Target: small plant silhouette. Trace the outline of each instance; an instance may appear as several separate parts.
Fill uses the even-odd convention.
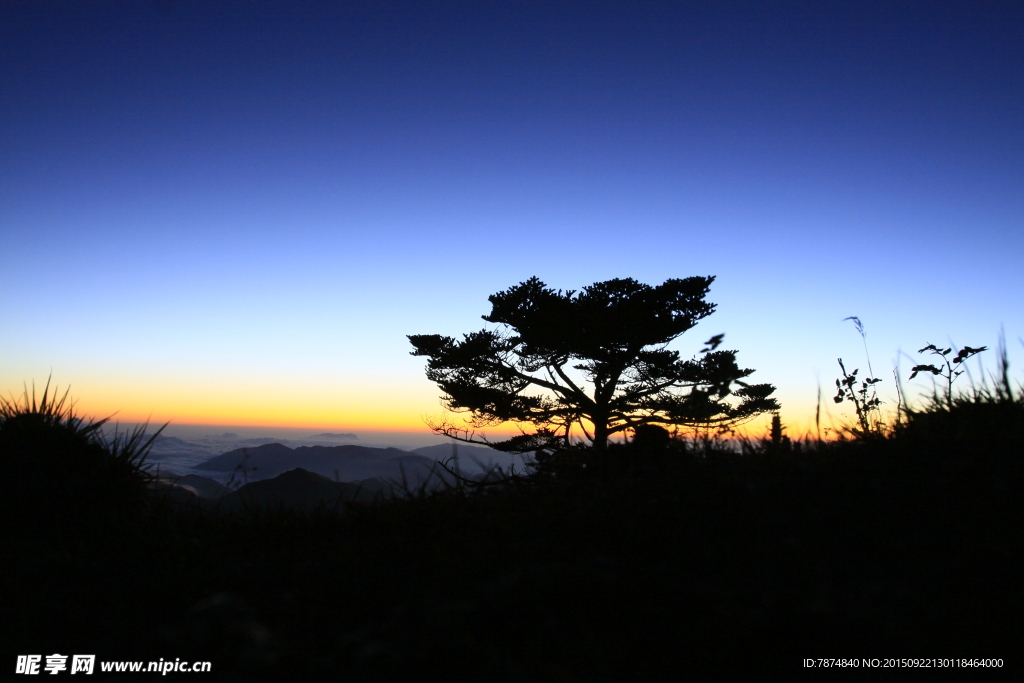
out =
[[[853,430],[855,436],[862,437],[870,435],[882,435],[884,431],[884,424],[879,413],[879,406],[883,403],[878,397],[874,387],[882,379],[869,377],[862,380],[858,389],[857,384],[858,368],[848,373],[842,359],[838,359],[843,378],[835,380],[838,392],[834,399],[837,404],[848,400],[854,404],[859,428]]]
[[[855,437],[860,438],[871,436],[884,436],[887,430],[879,409],[883,402],[877,396],[875,385],[882,380],[876,377],[868,377],[860,381],[859,389],[857,385],[858,368],[848,373],[843,361],[840,357],[838,361],[843,377],[836,380],[837,394],[833,400],[838,404],[848,400],[853,403],[857,416],[857,426],[851,430]],[[866,342],[866,333],[862,322],[857,316],[850,316],[843,320],[852,320],[863,341],[867,358],[869,374],[874,375]]]
[[[927,372],[946,380],[946,388],[944,399],[947,409],[951,411],[953,407],[953,398],[952,387],[953,383],[964,371],[961,367],[966,360],[989,348],[985,346],[974,348],[967,346],[959,350],[954,358],[950,359],[949,355],[954,351],[952,347],[941,350],[933,344],[929,344],[917,352],[922,353],[927,351],[942,358],[941,368],[931,364],[919,364],[913,367],[909,379],[913,380],[920,372]]]
[[[791,442],[790,437],[784,434],[786,428],[782,424],[780,415],[776,412],[772,417],[770,431],[770,443],[768,446],[772,452],[788,452],[791,447]]]

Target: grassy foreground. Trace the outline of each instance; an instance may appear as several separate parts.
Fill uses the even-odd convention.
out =
[[[149,492],[141,465],[142,441],[107,443],[61,403],[6,404],[0,424],[0,468],[9,483],[2,498],[6,667],[20,654],[95,654],[103,660],[209,660],[214,670],[205,680],[278,680],[289,676],[381,680],[631,680],[745,669],[752,672],[799,671],[803,658],[1002,658],[1012,668],[1022,641],[1022,476],[1024,468],[1024,400],[1011,393],[977,394],[947,406],[937,401],[888,435],[829,443],[765,440],[735,452],[716,442],[635,444],[598,459],[587,453],[564,454],[528,482],[478,491],[463,489],[377,505],[351,505],[344,514],[273,511],[221,514],[177,508]]]

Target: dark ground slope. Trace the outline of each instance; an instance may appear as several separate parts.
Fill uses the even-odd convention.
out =
[[[36,515],[45,499],[6,506],[5,529],[20,528],[3,547],[5,643],[9,664],[16,654],[86,653],[105,659],[197,659],[213,661],[214,679],[275,680],[290,676],[407,680],[439,675],[461,680],[612,680],[737,669],[797,672],[804,657],[997,657],[1014,667],[1022,639],[1022,454],[1019,435],[974,446],[919,438],[805,448],[804,453],[770,453],[697,459],[679,454],[646,458],[634,453],[582,470],[566,466],[558,479],[477,496],[456,492],[379,506],[355,506],[341,518],[328,512],[220,514],[171,512],[150,502],[116,522],[94,514],[79,521]]]

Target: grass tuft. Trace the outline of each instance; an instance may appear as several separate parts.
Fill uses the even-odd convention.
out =
[[[61,394],[49,379],[39,396],[33,383],[31,390],[26,386],[22,399],[0,397],[0,468],[15,484],[0,501],[5,516],[20,519],[21,523],[10,528],[11,535],[30,544],[48,544],[55,549],[94,542],[117,543],[119,533],[141,518],[141,513],[154,501],[150,488],[153,478],[146,466],[146,456],[163,427],[146,437],[147,425],[140,425],[128,433],[115,429],[109,440],[102,429],[111,419],[89,420],[78,415],[67,389]]]

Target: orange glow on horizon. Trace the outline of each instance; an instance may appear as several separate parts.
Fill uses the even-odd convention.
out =
[[[247,381],[217,383],[209,379],[203,386],[187,385],[181,382],[132,381],[116,384],[89,377],[71,377],[68,401],[74,401],[76,415],[89,419],[111,418],[111,422],[207,426],[272,427],[348,432],[381,431],[427,434],[431,433],[427,420],[448,418],[460,426],[465,415],[446,413],[439,404],[436,387],[425,383],[343,387],[327,386],[299,387],[282,383]],[[786,435],[792,439],[817,438],[814,403],[785,401],[781,416]],[[822,405],[820,437],[834,435],[849,417],[831,405]],[[737,434],[756,439],[768,436],[771,415],[763,415],[737,429]],[[478,435],[506,438],[521,433],[513,422],[479,431]],[[61,397],[69,384],[54,382],[49,389]],[[23,402],[23,389],[4,393],[5,398]],[[46,382],[38,382],[35,387],[36,397],[40,397]],[[578,427],[573,430],[573,440],[584,438]],[[28,391],[31,397],[32,386],[29,382]]]
[[[200,426],[274,427],[346,432],[377,431],[427,433],[431,431],[426,419],[443,417],[460,418],[460,415],[427,414],[391,411],[374,413],[370,409],[357,413],[339,410],[314,412],[305,412],[300,409],[294,414],[265,407],[255,410],[240,410],[205,411],[199,406],[183,406],[177,410],[157,410],[146,412],[136,409],[113,409],[106,401],[76,401],[74,403],[76,415],[90,419],[111,418],[110,422],[162,424]],[[817,437],[813,415],[801,420],[789,417],[783,412],[782,419],[785,434],[794,440]],[[765,415],[737,428],[735,436],[758,439],[767,436],[770,426],[771,415]],[[477,436],[486,435],[504,438],[522,433],[513,422],[477,431]],[[834,419],[831,423],[822,419],[822,438],[838,433],[838,423]],[[574,439],[584,438],[582,432],[577,428],[572,431]],[[588,432],[594,433],[588,424]]]

